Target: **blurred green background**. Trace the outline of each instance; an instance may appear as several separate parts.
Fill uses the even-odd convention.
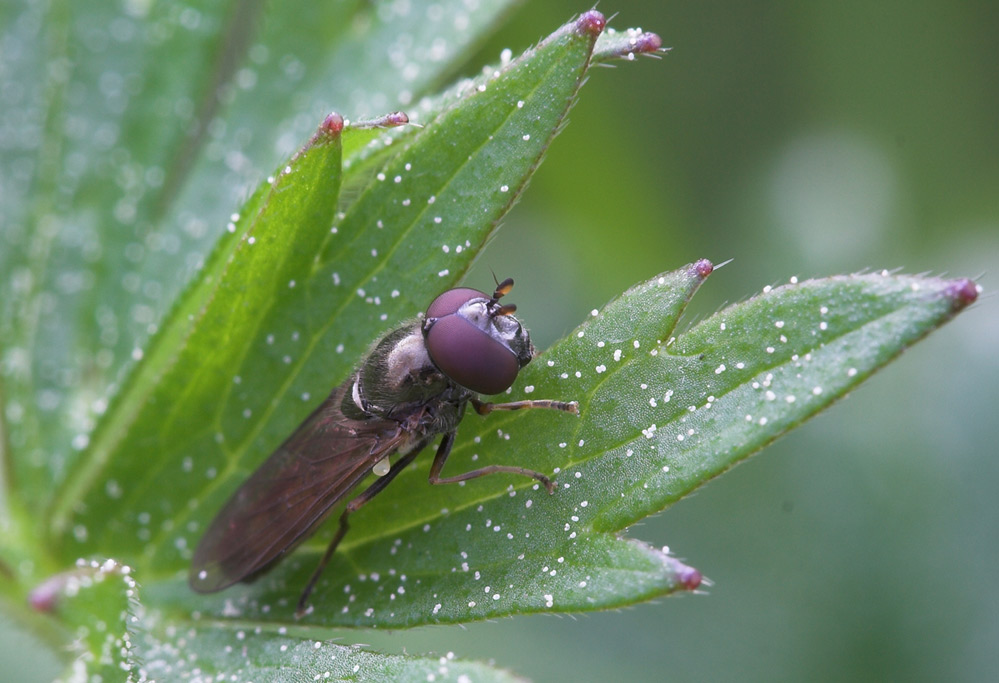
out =
[[[673,50],[660,62],[645,60],[595,72],[529,189],[471,275],[472,284],[491,281],[488,269],[517,278],[516,302],[542,348],[569,330],[590,311],[643,277],[701,258],[734,261],[711,276],[691,307],[688,322],[794,275],[802,278],[881,268],[980,277],[986,292],[980,303],[907,353],[850,398],[665,513],[629,531],[652,545],[668,545],[715,582],[703,594],[579,618],[533,617],[455,628],[432,628],[363,640],[413,651],[453,649],[459,656],[489,658],[535,680],[993,680],[999,668],[999,420],[999,326],[992,273],[999,272],[999,7],[996,2],[793,2],[649,1],[598,5],[617,27],[637,26],[657,32]],[[586,5],[561,1],[529,3],[482,53],[491,62],[504,46],[519,50]]]
[[[540,348],[549,344],[610,298],[641,279],[703,257],[732,263],[713,274],[691,307],[688,322],[786,279],[883,268],[981,277],[986,293],[977,305],[911,351],[849,399],[680,504],[629,532],[656,546],[668,545],[714,582],[701,593],[615,612],[568,618],[543,616],[394,633],[345,632],[342,639],[396,652],[454,652],[458,657],[487,659],[535,680],[991,680],[999,669],[999,466],[995,458],[999,439],[999,326],[992,274],[999,268],[999,4],[992,2],[791,3],[633,0],[599,6],[617,28],[637,26],[659,33],[673,50],[667,57],[595,72],[528,191],[468,278],[473,287],[491,283],[490,270],[517,278],[516,301]],[[586,7],[585,2],[527,2],[463,73],[470,74],[509,47],[517,53]],[[24,657],[23,645],[4,629],[0,641]],[[42,680],[54,670],[37,665]]]

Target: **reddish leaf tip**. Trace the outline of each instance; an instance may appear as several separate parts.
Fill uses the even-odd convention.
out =
[[[382,128],[387,128],[400,126],[408,124],[410,120],[407,114],[401,111],[397,111],[368,120],[363,120],[351,122],[351,127],[359,129]]]
[[[951,298],[955,309],[960,310],[975,302],[978,296],[981,291],[981,287],[972,280],[968,278],[952,281],[946,289],[946,295]]]
[[[677,578],[680,585],[684,588],[691,591],[695,590],[699,587],[703,580],[701,572],[694,568],[690,567],[685,567],[682,571],[678,573]]]
[[[702,259],[691,265],[691,273],[692,275],[701,279],[705,279],[714,271],[714,266],[708,259]]]
[[[337,136],[342,132],[344,125],[344,120],[342,116],[336,112],[332,112],[328,115],[327,115],[320,125],[319,132],[322,134],[326,134],[332,136]]]
[[[54,577],[48,579],[31,590],[28,596],[28,603],[32,609],[39,612],[46,613],[51,613],[55,611],[64,582],[61,577]]]
[[[65,595],[75,595],[79,589],[82,581],[86,578],[90,580],[114,574],[124,577],[131,587],[135,585],[130,576],[132,570],[127,565],[123,565],[113,560],[106,560],[101,563],[94,561],[77,560],[77,566],[73,569],[67,570],[49,577],[30,591],[27,600],[30,607],[38,612],[47,613],[55,612],[59,605],[61,598]]]
[[[589,34],[595,37],[602,33],[606,25],[606,20],[603,14],[595,10],[591,10],[582,14],[576,22],[576,26],[580,33]]]
[[[662,39],[655,33],[642,32],[635,40],[633,52],[642,54],[656,52],[662,48]]]
[[[385,116],[385,125],[390,126],[395,126],[404,125],[409,123],[409,117],[405,112],[397,111],[398,112],[393,112]]]

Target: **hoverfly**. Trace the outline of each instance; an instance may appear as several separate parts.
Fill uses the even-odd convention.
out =
[[[308,598],[349,526],[348,517],[377,495],[438,435],[442,435],[429,475],[430,484],[455,483],[498,472],[521,474],[539,481],[552,494],[555,483],[542,473],[516,466],[489,465],[453,476],[440,476],[468,403],[482,416],[492,411],[544,408],[578,414],[578,403],[545,400],[487,403],[477,397],[505,392],[535,353],[528,332],[513,314],[517,306],[499,302],[513,287],[512,278],[497,284],[492,296],[471,288],[454,288],[439,295],[430,305],[422,319],[411,320],[385,334],[372,347],[349,377],[329,395],[228,500],[202,537],[193,556],[188,582],[195,592],[210,593],[260,576],[312,535],[342,500],[373,472],[378,478],[344,506],[338,529],[296,603],[299,617],[306,612]]]

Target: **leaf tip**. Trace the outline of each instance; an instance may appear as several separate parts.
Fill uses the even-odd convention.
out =
[[[691,591],[696,590],[701,584],[703,580],[703,576],[700,571],[692,567],[682,565],[682,569],[677,574],[677,579],[680,586],[684,589]]]
[[[128,587],[134,589],[136,583],[131,577],[131,567],[110,559],[100,562],[79,559],[75,568],[61,572],[47,578],[29,592],[28,603],[31,608],[40,613],[53,613],[59,608],[61,599],[65,596],[70,597],[77,595],[81,587],[87,587],[93,583],[103,581],[108,575],[118,575],[124,579]]]
[[[58,575],[55,577],[50,577],[35,587],[29,592],[28,599],[28,604],[33,610],[43,613],[52,613],[55,611],[64,581],[62,577]]]
[[[576,27],[580,34],[587,34],[595,37],[600,35],[603,31],[606,25],[606,20],[603,14],[595,10],[591,10],[580,15],[576,22]]]
[[[617,52],[614,56],[621,57],[628,57],[638,54],[646,54],[669,51],[663,49],[662,40],[659,35],[651,32],[646,32],[639,29],[630,29],[626,32],[627,36],[627,40],[622,42]]]
[[[342,116],[336,112],[332,112],[326,116],[320,126],[320,132],[330,135],[338,135],[342,132],[344,125],[344,120]]]
[[[661,556],[664,562],[672,576],[672,583],[675,589],[693,591],[700,587],[705,580],[701,572],[695,568],[688,565],[669,554],[670,551],[668,547],[663,547]]]
[[[662,38],[657,34],[649,32],[643,32],[636,38],[635,45],[635,53],[653,53],[663,50]]]
[[[982,290],[982,287],[969,278],[962,278],[962,279],[951,281],[945,290],[945,295],[951,299],[954,310],[959,311],[965,308],[976,301]]]
[[[711,261],[705,259],[701,259],[690,266],[690,275],[700,280],[706,279],[714,270],[714,266]]]
[[[594,53],[594,59],[598,62],[604,62],[614,59],[622,58],[633,61],[638,55],[659,56],[668,52],[670,48],[663,48],[662,39],[658,34],[644,31],[639,28],[632,28],[622,31],[616,31],[610,28],[601,36]]]
[[[406,113],[401,111],[396,111],[368,120],[354,121],[349,124],[352,128],[361,129],[384,128],[390,128],[405,125],[410,123],[410,119]]]

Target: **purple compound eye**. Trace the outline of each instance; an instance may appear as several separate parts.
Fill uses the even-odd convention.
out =
[[[426,312],[426,318],[440,318],[457,312],[459,308],[471,300],[478,298],[489,300],[489,296],[483,292],[470,288],[456,288],[447,291],[438,296],[430,305]]]
[[[454,382],[475,392],[489,395],[503,392],[512,385],[520,369],[530,358],[529,351],[525,357],[511,347],[511,342],[521,348],[531,348],[525,329],[497,303],[498,296],[490,297],[480,291],[468,288],[458,288],[447,291],[436,298],[427,310],[424,334],[428,354],[436,366]]]

